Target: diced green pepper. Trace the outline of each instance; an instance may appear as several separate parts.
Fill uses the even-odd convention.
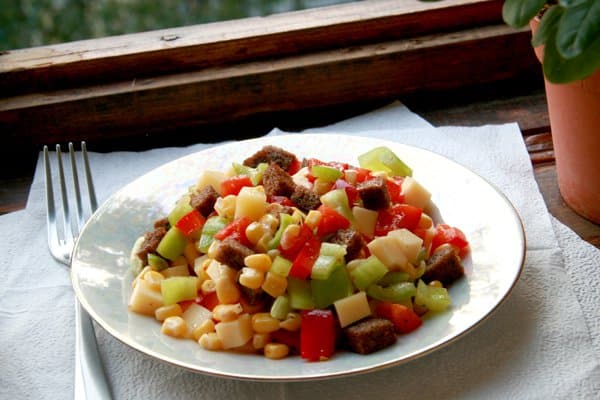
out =
[[[169,214],[167,218],[171,226],[175,226],[179,219],[193,210],[193,208],[190,204],[190,200],[188,196],[184,196],[178,201],[173,209]]]
[[[378,281],[388,272],[388,268],[376,257],[373,255],[363,261],[350,272],[351,277],[354,284],[359,290],[366,290],[371,285]]]
[[[151,253],[149,253],[147,257],[148,261],[148,265],[149,265],[154,269],[158,271],[160,271],[168,267],[168,263],[166,260],[159,256],[155,254]]]
[[[377,147],[359,156],[358,159],[360,167],[372,170],[373,171],[383,171],[393,176],[412,176],[412,169],[409,167],[388,148],[384,146]]]
[[[287,227],[292,223],[293,219],[292,215],[284,213],[280,213],[280,221],[278,229],[273,237],[269,242],[267,247],[271,250],[276,248],[279,246],[283,233]]]
[[[293,263],[289,260],[278,255],[273,259],[271,266],[270,271],[280,276],[287,277],[291,269]]]
[[[268,165],[267,163],[259,163],[256,168],[254,168],[237,163],[232,163],[233,169],[236,175],[244,175],[250,177],[252,183],[255,187],[261,183],[264,172],[267,169]]]
[[[355,219],[350,207],[348,198],[345,189],[336,189],[325,193],[319,198],[322,204],[333,209],[346,218],[354,225]]]
[[[337,260],[335,257],[326,255],[320,254],[315,261],[312,268],[311,273],[311,279],[316,280],[324,280],[328,278],[332,272],[336,264]]]
[[[413,296],[415,296],[416,288],[412,282],[399,282],[386,287],[383,287],[377,284],[370,285],[367,289],[367,293],[369,297],[379,300],[392,302],[395,303],[401,303],[409,299]]]
[[[176,227],[172,226],[161,240],[158,245],[156,250],[159,255],[169,260],[174,260],[178,257],[183,254],[184,249],[188,242],[188,240],[184,234]]]
[[[311,309],[316,308],[312,298],[312,294],[310,280],[306,280],[293,278],[289,277],[288,280],[288,285],[287,289],[290,301],[290,305],[293,309],[297,309],[301,310],[306,309]]]
[[[281,295],[276,298],[273,303],[271,307],[270,314],[273,318],[280,320],[284,320],[287,316],[287,315],[291,310],[289,297],[285,295]]]
[[[345,246],[339,244],[327,242],[322,242],[320,250],[320,255],[331,256],[338,260],[344,260],[347,251]]]
[[[334,182],[338,179],[342,177],[343,173],[339,170],[335,168],[324,165],[313,165],[311,169],[311,174],[316,178],[324,182]]]
[[[397,271],[390,271],[379,280],[377,284],[383,287],[391,285],[396,283],[409,281],[409,274],[405,272]]]
[[[347,297],[353,293],[353,286],[347,271],[344,265],[338,264],[326,280],[310,280],[312,295],[315,307],[320,308],[325,308],[332,304],[337,300]]]
[[[416,291],[415,300],[415,304],[423,306],[432,311],[445,311],[451,302],[447,289],[438,287],[430,286],[426,284],[421,280],[419,280]]]
[[[197,277],[188,277],[178,276],[167,278],[161,281],[161,291],[164,305],[170,305],[186,300],[194,300],[197,296]]]
[[[202,232],[199,240],[197,243],[197,248],[200,252],[205,253],[207,252],[214,239],[214,235],[225,227],[229,222],[229,220],[220,216],[214,216],[207,219],[202,229]]]

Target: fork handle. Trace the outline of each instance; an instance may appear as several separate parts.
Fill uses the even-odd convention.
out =
[[[98,351],[96,338],[93,325],[90,317],[76,298],[75,324],[76,332],[76,343],[75,349],[76,353],[74,394],[76,399],[112,399],[111,393]]]

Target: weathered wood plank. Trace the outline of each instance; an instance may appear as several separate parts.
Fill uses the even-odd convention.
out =
[[[233,120],[256,114],[307,109],[339,104],[397,98],[410,93],[441,90],[491,82],[539,72],[539,67],[531,50],[528,31],[514,31],[503,24],[461,31],[368,45],[216,68],[207,68],[200,71],[51,92],[37,93],[0,99],[0,130],[4,139],[12,142],[38,145],[44,143],[86,139],[136,136],[199,125]],[[514,58],[520,58],[521,62],[515,63]]]
[[[161,74],[197,70],[201,68],[304,53],[354,45],[377,42],[500,22],[501,0],[449,0],[441,2],[425,2],[418,0],[380,0],[382,1],[359,2],[260,17],[168,29],[11,51],[0,55],[0,92],[9,94],[58,89],[121,80],[143,79]]]

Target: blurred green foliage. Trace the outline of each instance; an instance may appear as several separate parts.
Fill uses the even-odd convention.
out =
[[[353,0],[163,0],[159,1],[141,0],[2,0],[0,10],[0,50],[16,49],[93,38],[181,26],[256,16],[263,16],[276,13],[348,2]]]

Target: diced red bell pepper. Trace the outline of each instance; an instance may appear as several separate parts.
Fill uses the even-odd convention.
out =
[[[289,276],[301,279],[307,279],[311,274],[312,268],[319,255],[321,244],[320,240],[313,235],[309,240],[304,243],[298,254],[295,258],[290,269]]]
[[[357,176],[356,179],[357,183],[361,183],[372,178],[372,173],[369,169],[357,167],[358,168],[352,168],[357,172]]]
[[[246,235],[246,229],[251,222],[250,218],[246,217],[242,217],[231,222],[218,232],[213,237],[218,240],[223,240],[229,237],[231,237],[247,247],[252,245]]]
[[[239,175],[223,180],[220,185],[221,192],[221,196],[225,197],[228,195],[238,195],[242,187],[253,186],[252,182],[250,177],[246,175]]]
[[[401,192],[402,192],[402,179],[391,178],[386,180],[386,184],[388,192],[390,196],[391,203],[404,203],[404,197]]]
[[[294,158],[294,159],[290,164],[290,165],[287,170],[288,174],[293,175],[299,171],[302,167],[302,162],[300,161],[296,158]]]
[[[301,357],[310,361],[318,361],[324,358],[329,358],[334,353],[336,337],[336,324],[332,310],[312,309],[314,310],[306,310],[302,311],[302,319],[300,331],[300,351]]]
[[[284,329],[280,329],[270,333],[271,338],[274,342],[279,343],[285,344],[289,347],[291,352],[298,353],[300,346],[300,331],[289,331]]]
[[[317,235],[322,236],[333,233],[340,229],[347,229],[350,225],[350,221],[345,217],[332,208],[321,204],[317,210],[321,213],[321,218],[317,227]]]
[[[438,224],[436,227],[436,233],[433,238],[432,242],[431,251],[433,251],[438,247],[443,244],[449,244],[456,247],[459,251],[459,255],[462,257],[466,253],[469,243],[466,238],[465,234],[459,229],[455,227],[450,226],[446,224]]]
[[[422,209],[406,204],[394,204],[392,207],[379,211],[378,217],[375,228],[375,236],[385,236],[388,232],[399,229],[405,228],[412,231],[418,226],[422,213]]]
[[[216,292],[210,292],[200,298],[200,300],[198,304],[201,305],[211,311],[219,304],[219,300],[217,296]]]
[[[271,196],[267,199],[269,203],[276,203],[285,206],[295,207],[296,205],[292,200],[285,196]]]
[[[204,216],[196,209],[195,209],[190,212],[182,217],[178,220],[175,226],[186,236],[190,236],[191,234],[199,232],[202,228],[206,220]]]
[[[408,333],[413,331],[422,325],[422,320],[416,313],[404,305],[387,302],[379,302],[375,308],[375,314],[383,318],[390,320],[394,325],[396,332],[401,333]]]
[[[358,202],[359,196],[358,190],[357,190],[355,186],[352,185],[346,181],[342,179],[338,179],[335,183],[333,190],[334,189],[344,189],[348,198],[349,205],[353,206],[352,205]]]
[[[289,260],[294,260],[299,252],[308,240],[314,236],[313,232],[309,226],[302,223],[299,234],[291,240],[286,242],[284,247],[282,243],[277,247],[281,255]]]

